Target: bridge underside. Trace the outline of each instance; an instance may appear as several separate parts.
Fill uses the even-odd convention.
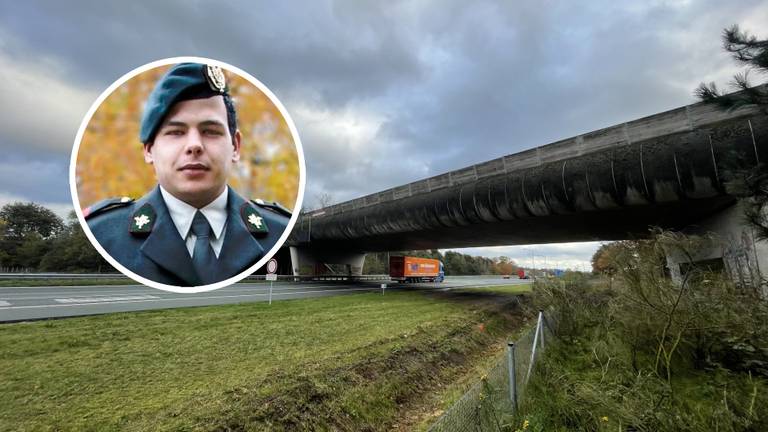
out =
[[[654,227],[672,230],[682,230],[734,204],[735,198],[728,196],[720,196],[712,198],[662,204],[650,206],[626,207],[600,211],[535,217],[505,221],[477,223],[464,226],[452,226],[371,236],[357,239],[312,240],[311,244],[313,248],[368,252],[437,249],[490,246],[536,244],[604,240],[617,240],[646,238]]]
[[[650,227],[678,230],[691,226],[733,205],[737,200],[726,192],[726,180],[734,168],[752,168],[768,160],[768,116],[750,111],[724,114],[711,106],[696,104],[493,160],[370,195],[302,215],[289,238],[289,245],[364,252],[550,243],[641,238],[648,236]]]

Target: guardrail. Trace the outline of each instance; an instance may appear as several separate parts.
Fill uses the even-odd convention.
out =
[[[90,279],[130,279],[121,273],[30,273],[20,272],[18,273],[0,273],[0,280],[17,279],[81,279],[85,280]],[[391,282],[390,276],[385,274],[378,274],[376,275],[363,275],[359,276],[339,275],[300,276],[288,275],[277,275],[278,281],[380,281]],[[501,275],[472,275],[468,276],[448,276],[452,279],[468,279],[481,277],[490,278],[501,278]],[[251,275],[243,279],[243,281],[257,281],[266,280],[266,275],[262,274]]]
[[[90,279],[130,279],[121,273],[0,273],[0,280],[5,279]],[[389,275],[366,275],[358,276],[336,275],[308,276],[278,275],[278,280],[287,281],[309,281],[314,280],[331,281],[367,281],[390,280]],[[251,275],[242,280],[246,281],[251,281],[266,280],[266,275],[260,274],[258,275]]]
[[[0,273],[0,279],[129,279],[121,273],[95,273],[97,274],[89,273]]]

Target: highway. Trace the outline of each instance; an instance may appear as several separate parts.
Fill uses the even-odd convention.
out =
[[[0,287],[0,322],[10,322],[136,311],[266,301],[270,298],[269,282],[236,284],[213,291],[193,294],[182,294],[163,291],[141,285],[50,286],[43,287]],[[361,281],[357,282],[274,282],[272,296],[273,301],[347,294],[374,291],[380,292],[382,282]],[[463,277],[447,277],[444,283],[400,284],[387,282],[387,289],[430,289],[445,290],[494,285],[511,285],[531,282],[494,276]]]

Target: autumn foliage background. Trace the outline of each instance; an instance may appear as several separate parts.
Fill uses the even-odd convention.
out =
[[[153,167],[144,161],[139,135],[140,121],[145,101],[157,81],[168,69],[170,65],[152,69],[133,77],[108,96],[95,112],[84,133],[77,156],[76,175],[78,197],[83,208],[105,198],[128,196],[139,199],[157,184]],[[276,201],[290,209],[295,205],[299,187],[299,164],[297,150],[288,126],[280,111],[262,91],[245,79],[233,73],[224,71],[238,115],[238,126],[243,135],[241,158],[230,177],[228,184],[244,197]]]

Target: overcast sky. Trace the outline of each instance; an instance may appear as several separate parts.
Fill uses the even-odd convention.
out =
[[[112,82],[135,67],[166,57],[189,55],[215,58],[246,70],[266,84],[284,104],[296,124],[303,143],[308,171],[305,203],[312,206],[323,192],[338,202],[572,136],[695,102],[692,92],[700,81],[726,83],[738,68],[721,49],[720,32],[734,23],[763,37],[762,27],[768,20],[767,1],[603,1],[575,2],[509,1],[487,2],[443,1],[377,2],[315,0],[303,2],[218,2],[211,4],[198,1],[130,2],[73,1],[67,2],[0,2],[0,143],[4,156],[0,161],[0,204],[15,200],[34,201],[63,212],[72,207],[68,183],[68,160],[79,124],[93,101]],[[597,243],[521,247],[472,248],[465,252],[490,256],[507,255],[528,264],[531,254],[563,267],[586,264]]]

